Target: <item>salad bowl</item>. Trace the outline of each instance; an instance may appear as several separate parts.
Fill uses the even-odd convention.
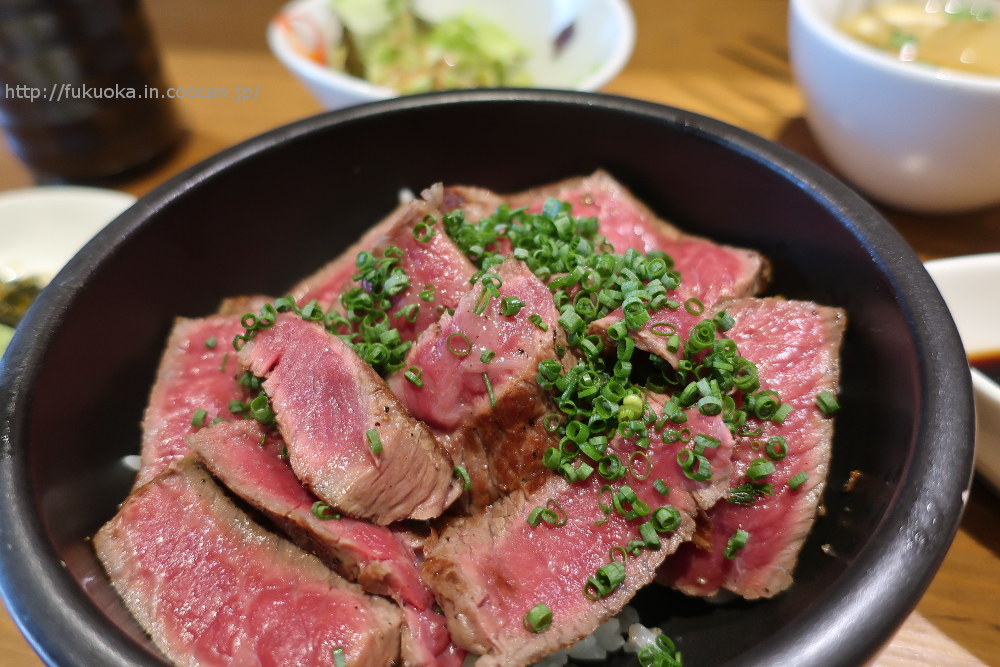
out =
[[[510,0],[500,3],[487,0],[416,0],[415,9],[429,19],[439,21],[466,10],[472,10],[503,30],[528,53],[525,70],[537,87],[544,88],[597,91],[611,81],[627,64],[635,44],[635,20],[627,0]],[[342,26],[328,0],[295,0],[284,6],[268,27],[267,38],[271,51],[300,81],[325,108],[330,110],[352,105],[395,97],[396,91],[341,72],[329,66],[330,53],[342,42]]]

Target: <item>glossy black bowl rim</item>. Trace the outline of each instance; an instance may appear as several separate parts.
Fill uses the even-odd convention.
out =
[[[957,530],[967,497],[973,469],[974,416],[971,383],[960,338],[942,297],[913,251],[891,226],[853,190],[808,160],[759,136],[698,114],[652,103],[606,95],[560,91],[506,89],[446,92],[387,100],[318,115],[268,132],[224,151],[181,173],[139,200],[84,247],[47,287],[18,329],[0,367],[0,592],[17,625],[45,662],[54,667],[157,665],[157,660],[120,630],[94,605],[58,560],[35,506],[27,448],[32,395],[46,353],[68,307],[100,265],[115,254],[126,240],[171,201],[207,184],[228,167],[286,141],[354,120],[449,105],[514,102],[544,105],[589,106],[669,124],[767,166],[814,198],[852,234],[885,274],[903,310],[918,358],[922,409],[912,451],[886,517],[861,552],[836,582],[788,625],[747,652],[728,662],[727,667],[758,665],[856,667],[872,656],[909,614],[935,574]]]

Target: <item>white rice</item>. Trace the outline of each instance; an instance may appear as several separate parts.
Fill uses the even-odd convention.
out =
[[[610,653],[614,653],[622,649],[629,653],[636,653],[644,646],[655,642],[655,637],[663,631],[658,628],[649,629],[640,624],[638,612],[630,606],[625,606],[620,613],[598,627],[592,634],[568,648],[559,650],[534,663],[533,667],[563,667],[570,659],[585,661],[604,661]],[[472,667],[479,655],[468,654],[462,667]]]

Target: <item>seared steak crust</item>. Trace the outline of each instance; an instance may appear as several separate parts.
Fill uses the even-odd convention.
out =
[[[435,204],[443,214],[458,210],[462,210],[468,221],[474,224],[483,218],[491,216],[505,201],[503,197],[487,189],[471,186],[443,186],[438,184],[423,192],[424,199]]]

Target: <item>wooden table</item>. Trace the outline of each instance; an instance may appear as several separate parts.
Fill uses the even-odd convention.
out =
[[[675,0],[632,0],[639,31],[635,53],[628,67],[605,91],[660,102],[710,115],[779,142],[829,168],[802,118],[803,104],[788,65],[785,31],[786,0],[714,0],[710,3]],[[153,173],[121,185],[122,190],[141,195],[170,176],[225,147],[269,129],[320,111],[320,107],[267,52],[262,33],[267,19],[281,3],[270,0],[147,0],[146,4],[162,45],[169,80],[185,87],[262,86],[257,101],[178,100],[190,132],[187,142]],[[960,530],[939,572],[911,618],[873,664],[879,667],[1000,665],[1000,501],[977,482]],[[916,216],[884,208],[880,209],[924,259],[968,253],[1000,251],[1000,207],[959,216]],[[41,664],[6,615],[0,609],[0,667],[34,667]],[[0,148],[0,191],[31,185],[30,174],[6,151]]]

